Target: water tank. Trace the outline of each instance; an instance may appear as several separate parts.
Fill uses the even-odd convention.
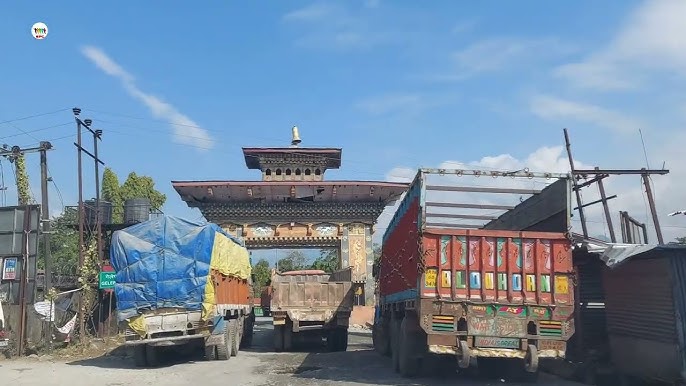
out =
[[[95,198],[84,202],[84,218],[86,225],[93,228],[96,224],[96,207],[97,207]],[[100,200],[100,212],[101,224],[112,224],[112,203],[104,200]]]
[[[141,222],[148,221],[150,216],[151,204],[150,200],[146,198],[136,198],[132,199],[129,199],[124,202],[124,224],[132,224]]]

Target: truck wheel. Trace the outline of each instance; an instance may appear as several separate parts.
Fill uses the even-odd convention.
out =
[[[209,346],[205,346],[204,350],[205,352],[205,359],[209,361],[213,361],[217,359],[217,353],[216,346],[211,345]]]
[[[156,347],[148,345],[145,345],[145,354],[147,365],[150,367],[155,367],[159,365],[158,349]]]
[[[229,331],[230,337],[229,341],[230,345],[230,356],[237,356],[239,349],[240,338],[239,329],[239,325],[238,320],[234,319],[229,321]]]
[[[134,362],[136,367],[143,367],[147,366],[146,351],[146,345],[142,344],[138,344],[138,345],[133,346],[133,354]]]
[[[348,329],[346,328],[340,328],[339,331],[339,351],[343,352],[347,351],[348,345]]]
[[[293,334],[292,325],[291,323],[287,323],[283,331],[283,343],[284,351],[291,351],[293,348]]]
[[[390,339],[388,339],[388,330],[383,322],[374,326],[372,330],[372,337],[374,348],[382,355],[387,357],[390,353]]]
[[[421,353],[417,337],[412,328],[414,321],[406,317],[401,321],[400,332],[400,338],[398,358],[399,364],[399,371],[402,377],[413,377],[417,375],[421,367],[420,359],[416,357],[417,353]]]
[[[391,324],[391,337],[390,341],[391,353],[393,368],[395,372],[399,372],[400,370],[399,352],[400,326],[400,321],[393,319],[390,324]]]
[[[274,347],[275,351],[280,352],[284,350],[284,332],[285,326],[281,325],[277,325],[279,326],[274,326],[273,335],[273,339]]]
[[[230,359],[231,341],[231,320],[225,321],[224,326],[224,330],[222,334],[222,340],[216,347],[216,358],[219,360],[226,360]]]
[[[251,348],[252,344],[254,329],[254,320],[255,322],[254,316],[250,316],[244,325],[244,333],[241,342],[241,348]]]

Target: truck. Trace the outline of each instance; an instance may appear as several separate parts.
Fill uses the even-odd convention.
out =
[[[172,216],[161,216],[114,232],[111,239],[110,259],[116,273],[114,291],[116,296],[117,316],[127,346],[132,346],[135,364],[140,367],[159,365],[159,348],[172,346],[177,349],[203,349],[206,360],[227,360],[237,355],[240,348],[251,346],[255,319],[252,301],[252,275],[249,254],[242,241],[225,232],[215,223],[195,222]]]
[[[288,351],[292,349],[295,338],[305,339],[300,333],[307,331],[320,339],[326,338],[327,346],[330,351],[346,351],[348,344],[348,332],[349,320],[353,305],[352,268],[346,268],[329,274],[321,270],[301,270],[281,273],[276,270],[272,270],[270,312],[272,317],[274,329],[274,350],[279,351]]]
[[[575,291],[569,230],[571,181],[568,174],[512,172],[493,175],[487,171],[420,169],[400,204],[383,237],[381,258],[373,268],[378,292],[372,336],[375,349],[385,355],[390,355],[395,370],[405,377],[415,376],[421,369],[423,360],[432,356],[454,356],[458,366],[465,370],[475,363],[480,371],[498,373],[504,370],[509,378],[530,382],[537,378],[539,358],[564,358],[567,342],[574,332],[574,305]],[[469,175],[484,178],[499,177],[509,180],[515,177],[557,179],[543,190],[453,186],[444,182],[458,180]],[[532,193],[531,197],[514,206],[485,204],[482,196],[473,193]],[[508,210],[499,216],[457,213],[454,209]],[[472,203],[456,202],[456,192],[467,193]],[[464,224],[465,219],[491,219],[487,224]],[[463,224],[453,223],[456,218]]]

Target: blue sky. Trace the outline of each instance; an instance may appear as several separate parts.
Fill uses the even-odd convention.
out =
[[[104,131],[101,156],[123,179],[129,171],[152,176],[168,198],[166,213],[197,218],[174,193],[169,181],[189,179],[258,179],[259,172],[245,170],[241,146],[288,146],[291,125],[299,125],[304,146],[343,147],[343,167],[326,175],[331,179],[403,180],[421,166],[466,164],[495,168],[518,165],[540,170],[567,171],[561,127],[569,127],[578,164],[610,168],[646,166],[637,129],[642,128],[652,168],[666,163],[672,174],[654,179],[660,213],[667,239],[686,233],[686,220],[665,214],[685,207],[682,151],[686,119],[686,96],[683,91],[686,59],[686,3],[679,1],[641,1],[511,2],[404,1],[373,0],[341,2],[227,2],[212,7],[171,0],[163,6],[137,2],[100,3],[80,1],[41,4],[7,1],[0,6],[0,42],[3,48],[0,114],[0,123],[0,143],[28,145],[51,139],[56,149],[49,155],[50,171],[63,199],[52,189],[50,202],[54,212],[77,201],[72,107],[77,106]],[[619,195],[612,213],[624,209],[644,220],[645,204],[637,178],[615,178],[609,186]],[[50,29],[46,40],[35,40],[29,33],[33,22],[44,21]],[[3,161],[8,205],[16,201],[10,166]],[[38,195],[38,156],[28,157],[33,191]],[[603,234],[599,207],[589,214]],[[86,197],[94,195],[94,186],[86,185]],[[62,110],[29,119],[14,119]]]

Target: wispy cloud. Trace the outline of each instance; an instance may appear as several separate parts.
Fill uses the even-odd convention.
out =
[[[530,109],[533,114],[541,118],[551,120],[569,120],[591,124],[625,133],[637,130],[642,125],[638,120],[613,111],[595,105],[571,101],[547,95],[536,95],[530,101]]]
[[[554,74],[569,81],[575,86],[600,90],[623,90],[635,87],[642,82],[643,78],[636,76],[643,70],[652,70],[658,72],[668,71],[686,76],[686,1],[676,0],[654,0],[645,2],[631,13],[617,34],[605,46],[578,62],[566,64],[554,70]]]
[[[526,63],[543,61],[573,52],[574,48],[555,38],[531,38],[499,37],[477,41],[452,54],[452,70],[447,73],[430,76],[431,80],[438,81],[461,81],[485,73],[501,71],[520,67]]]
[[[214,144],[213,139],[206,130],[200,128],[198,124],[187,116],[178,111],[175,107],[170,104],[151,94],[144,92],[136,85],[134,77],[101,49],[93,46],[85,46],[81,48],[81,53],[105,73],[120,80],[125,90],[134,98],[147,107],[152,115],[159,119],[163,119],[169,121],[173,130],[173,140],[178,143],[191,145],[204,150],[208,150],[212,148]]]
[[[314,22],[323,21],[332,17],[338,12],[341,12],[341,9],[331,4],[321,3],[317,3],[286,13],[283,17],[283,21],[294,22]]]
[[[367,49],[393,40],[391,34],[385,32],[372,20],[371,13],[380,6],[379,0],[367,0],[362,6],[352,10],[352,6],[346,6],[330,3],[314,3],[305,7],[288,12],[282,17],[283,21],[300,30],[300,36],[296,38],[295,45],[311,48],[340,50],[361,49]]]

